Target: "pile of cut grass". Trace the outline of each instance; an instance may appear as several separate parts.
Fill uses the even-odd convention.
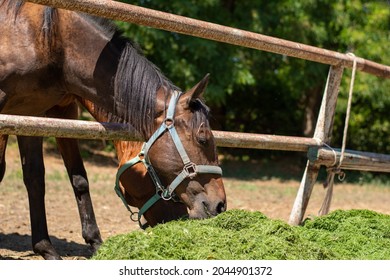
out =
[[[291,226],[282,221],[269,219],[260,212],[252,212],[241,210],[229,210],[212,219],[175,221],[142,231],[137,231],[109,238],[101,247],[92,259],[101,260],[119,260],[123,259],[154,260],[204,260],[208,259],[229,260],[242,260],[265,259],[289,260],[356,259],[383,259],[390,260],[390,215],[386,215],[367,210],[335,211],[325,216],[307,220],[302,226]]]

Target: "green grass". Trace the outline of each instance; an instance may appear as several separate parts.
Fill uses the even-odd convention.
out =
[[[335,211],[326,216],[305,221],[303,226],[291,226],[282,221],[269,219],[260,212],[250,212],[242,210],[230,210],[214,218],[205,220],[187,220],[171,222],[143,231],[137,231],[109,238],[101,247],[92,259],[165,259],[192,260],[219,259],[219,260],[234,259],[248,260],[253,259],[304,260],[339,259],[390,259],[390,216],[366,210]]]

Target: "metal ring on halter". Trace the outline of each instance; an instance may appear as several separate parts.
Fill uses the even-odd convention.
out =
[[[168,201],[172,199],[172,196],[167,189],[163,190],[162,190],[160,195],[163,200]]]
[[[130,217],[130,219],[134,222],[138,222],[139,221],[138,216],[138,212],[131,212]]]
[[[169,129],[174,126],[174,119],[172,118],[167,117],[163,122],[166,128]]]

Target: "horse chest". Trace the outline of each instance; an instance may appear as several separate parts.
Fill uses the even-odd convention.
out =
[[[0,89],[4,92],[5,96],[0,101],[0,107],[1,113],[8,114],[40,116],[45,115],[45,112],[54,106],[60,104],[67,92],[61,83],[57,82],[54,78],[54,72],[50,73],[47,71],[39,71],[22,76],[15,74],[8,77],[6,80],[0,81]]]

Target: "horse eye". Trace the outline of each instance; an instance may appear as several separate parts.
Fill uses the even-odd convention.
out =
[[[199,128],[196,135],[197,141],[198,143],[202,145],[206,145],[208,141],[208,130],[203,126],[203,122],[202,124]]]
[[[161,116],[162,116],[165,111],[163,110],[159,111],[155,113],[155,118],[157,118]]]
[[[202,136],[198,136],[197,139],[198,143],[202,145],[206,145],[207,143],[207,138]]]

